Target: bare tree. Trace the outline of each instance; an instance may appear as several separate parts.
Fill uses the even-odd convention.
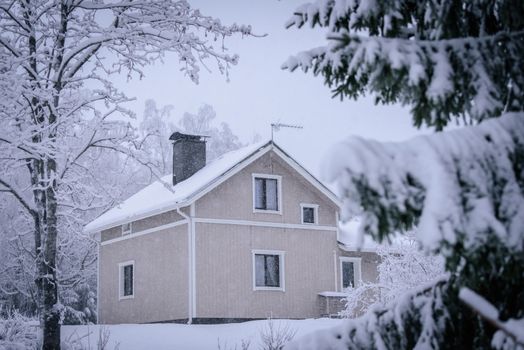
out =
[[[143,76],[142,67],[162,59],[169,52],[178,57],[183,72],[193,81],[198,82],[200,66],[207,60],[215,61],[220,72],[227,75],[228,69],[239,60],[236,55],[228,55],[220,45],[224,38],[236,34],[250,34],[250,27],[234,25],[225,27],[218,20],[191,9],[186,1],[164,0],[118,1],[85,1],[81,0],[41,1],[20,0],[16,1],[0,1],[0,119],[2,126],[0,133],[0,191],[11,195],[31,219],[34,227],[34,250],[36,295],[43,331],[43,349],[60,349],[60,330],[59,323],[62,307],[58,299],[57,261],[59,221],[74,217],[80,211],[90,209],[98,203],[81,201],[88,195],[99,191],[94,189],[100,185],[99,178],[86,164],[96,159],[102,151],[113,151],[132,158],[144,165],[150,165],[140,152],[140,142],[133,127],[124,119],[133,115],[121,105],[130,99],[117,90],[111,80],[112,75],[122,73]],[[219,45],[218,49],[213,46],[216,41]]]

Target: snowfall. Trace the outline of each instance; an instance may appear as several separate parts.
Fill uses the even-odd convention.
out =
[[[87,349],[97,349],[99,335],[106,333],[109,338],[106,349],[135,350],[153,349],[157,350],[170,349],[219,349],[224,350],[243,349],[242,343],[249,342],[249,349],[260,349],[262,345],[261,334],[267,334],[269,327],[269,320],[258,320],[241,323],[210,325],[164,324],[132,324],[77,326],[62,326],[62,341],[69,344],[68,350]],[[272,320],[274,333],[289,331],[295,332],[294,339],[297,339],[309,333],[322,329],[331,328],[340,324],[344,320],[336,319],[322,318],[318,319],[294,320]]]

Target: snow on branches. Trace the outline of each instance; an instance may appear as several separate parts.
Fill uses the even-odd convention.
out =
[[[445,337],[445,332],[450,323],[449,314],[443,300],[443,294],[445,293],[446,279],[442,279],[428,286],[422,286],[406,294],[400,296],[394,303],[387,306],[377,306],[368,311],[365,315],[359,318],[345,321],[335,328],[320,330],[300,338],[288,344],[284,349],[289,350],[299,349],[303,350],[326,349],[334,350],[373,349],[440,349],[439,345]]]
[[[305,71],[312,70],[314,74],[323,74],[326,83],[337,96],[356,98],[368,90],[376,95],[376,102],[411,104],[416,126],[425,124],[441,131],[454,116],[477,121],[500,115],[504,111],[516,111],[524,109],[524,79],[520,73],[520,64],[524,59],[524,20],[515,17],[515,13],[524,11],[521,1],[508,1],[490,5],[483,3],[442,2],[430,1],[412,2],[408,0],[370,1],[318,0],[299,7],[287,23],[287,27],[320,26],[328,29],[326,46],[310,49],[289,58],[281,67],[293,71],[298,68]]]
[[[499,311],[488,301],[484,298],[468,288],[462,288],[459,293],[460,300],[499,330],[498,331],[493,338],[491,346],[496,349],[505,349],[514,348],[520,350],[524,348],[524,318],[518,319],[510,319],[506,321],[501,321],[499,317]]]
[[[361,215],[362,222],[360,232],[366,232],[379,241],[390,238],[396,232],[417,224],[416,238],[425,249],[441,253],[445,259],[447,273],[441,280],[402,295],[391,303],[372,307],[364,316],[344,323],[337,329],[323,331],[298,341],[289,348],[345,349],[362,348],[384,349],[438,348],[442,349],[465,348],[484,348],[492,344],[498,348],[510,348],[513,340],[484,323],[481,318],[464,306],[459,298],[459,291],[465,287],[473,289],[493,304],[490,310],[496,310],[497,319],[512,327],[519,327],[524,314],[523,296],[524,202],[524,113],[508,113],[499,118],[485,121],[478,125],[443,133],[419,137],[400,143],[381,143],[353,137],[335,147],[325,166],[324,178],[335,182],[343,203],[342,214],[347,219],[356,213]]]
[[[384,240],[390,233],[408,228],[413,224],[417,224],[417,238],[425,248],[434,251],[441,251],[446,258],[453,256],[455,248],[471,250],[486,243],[488,239],[495,237],[509,249],[516,252],[522,252],[524,245],[524,195],[524,172],[522,167],[524,154],[524,115],[520,113],[509,113],[499,118],[486,121],[476,126],[434,135],[418,137],[402,143],[383,143],[352,137],[335,147],[325,167],[325,178],[329,181],[335,181],[343,201],[342,213],[347,218],[362,211],[362,229],[379,241]]]
[[[345,299],[346,307],[340,314],[344,317],[353,318],[372,308],[386,305],[393,302],[402,296],[420,287],[440,279],[444,276],[444,261],[440,255],[425,254],[420,248],[419,244],[414,237],[415,232],[411,231],[395,237],[393,245],[381,245],[377,247],[376,252],[380,258],[378,266],[378,277],[376,281],[361,281],[356,287],[350,287],[345,290],[347,294]]]

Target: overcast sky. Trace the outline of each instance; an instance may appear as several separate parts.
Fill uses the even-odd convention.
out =
[[[146,99],[155,99],[159,106],[170,104],[174,106],[173,118],[180,118],[184,112],[196,112],[203,103],[211,104],[217,112],[217,118],[228,123],[243,142],[250,142],[256,132],[264,138],[270,138],[270,123],[275,121],[303,125],[303,130],[282,130],[275,135],[276,142],[314,173],[318,173],[318,168],[330,145],[350,135],[355,135],[386,141],[402,140],[421,133],[412,126],[409,110],[400,106],[375,106],[372,97],[365,97],[355,101],[333,99],[329,90],[323,83],[323,78],[297,71],[293,73],[281,70],[280,65],[292,54],[324,44],[325,33],[318,29],[285,29],[284,24],[295,8],[304,2],[295,0],[278,1],[274,0],[189,0],[190,4],[205,14],[220,18],[223,24],[250,24],[256,34],[267,34],[265,38],[241,37],[228,38],[225,43],[230,52],[240,54],[239,64],[231,69],[229,83],[210,60],[209,65],[212,72],[208,74],[203,68],[199,85],[193,83],[179,71],[180,67],[175,57],[167,57],[164,64],[160,64],[145,69],[145,79],[126,82],[123,78],[118,84],[129,95],[138,99],[129,106],[141,117]]]

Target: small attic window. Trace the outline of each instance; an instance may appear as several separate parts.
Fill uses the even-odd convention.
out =
[[[318,224],[318,205],[314,204],[307,204],[301,203],[301,223],[306,224]]]
[[[132,229],[132,225],[130,221],[129,223],[126,223],[121,226],[122,230],[122,235],[126,235],[130,234]]]

